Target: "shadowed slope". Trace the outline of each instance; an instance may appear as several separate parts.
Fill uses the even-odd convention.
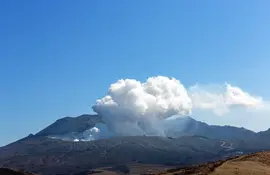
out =
[[[5,168],[0,168],[0,175],[33,175],[33,174],[21,171],[17,171]]]

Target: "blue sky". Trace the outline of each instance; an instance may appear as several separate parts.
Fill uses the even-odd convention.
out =
[[[258,1],[253,0],[225,1],[206,0],[182,1],[143,0],[131,1],[83,1],[59,0],[35,1],[5,0],[0,2],[0,131],[0,145],[3,145],[32,133],[35,133],[59,118],[66,116],[74,116],[91,112],[91,106],[97,98],[104,96],[110,84],[121,78],[134,78],[142,81],[151,76],[161,75],[177,77],[186,87],[198,83],[206,84],[228,82],[241,87],[251,93],[257,94],[267,99],[270,98],[270,84],[268,80],[270,61],[270,22],[270,2],[266,0]]]

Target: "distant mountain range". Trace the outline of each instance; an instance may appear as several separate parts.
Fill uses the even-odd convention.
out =
[[[222,159],[236,155],[265,150],[270,148],[270,130],[257,133],[246,129],[229,126],[212,126],[189,117],[181,117],[171,121],[165,121],[173,128],[167,131],[169,137],[128,136],[130,137],[116,137],[86,142],[77,142],[52,139],[48,136],[61,135],[66,135],[72,133],[80,133],[101,123],[103,123],[100,116],[84,114],[75,118],[67,117],[58,120],[35,135],[31,135],[8,145],[0,148],[0,167],[23,169],[29,172],[41,174],[66,174],[87,173],[94,170],[110,168],[114,171],[119,173],[136,171],[130,167],[152,166],[156,167],[165,166],[163,167],[184,166],[194,164],[203,163],[207,161]],[[139,171],[137,167],[136,172]]]

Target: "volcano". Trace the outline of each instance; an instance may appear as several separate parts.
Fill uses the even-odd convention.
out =
[[[28,136],[15,142],[0,148],[0,167],[16,169],[22,169],[28,172],[47,175],[48,174],[67,174],[88,173],[92,171],[111,171],[122,174],[129,173],[133,174],[140,173],[145,170],[143,167],[156,171],[162,170],[176,166],[184,166],[198,164],[210,161],[225,159],[232,156],[264,150],[270,148],[270,141],[265,139],[266,134],[253,132],[244,128],[239,128],[231,126],[212,126],[189,117],[181,117],[167,123],[172,127],[168,132],[168,136],[164,137],[156,136],[112,136],[90,141],[85,141],[75,140],[73,139],[93,127],[106,125],[98,115],[91,115],[85,114],[77,117],[66,117],[58,120],[36,134]],[[70,135],[69,139],[61,139]]]

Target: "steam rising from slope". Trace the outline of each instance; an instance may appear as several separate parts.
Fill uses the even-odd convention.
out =
[[[63,135],[55,135],[49,136],[49,138],[56,139],[60,139],[66,141],[72,141],[76,142],[81,141],[90,141],[95,140],[101,138],[100,135],[100,130],[99,128],[101,128],[102,128],[102,133],[104,133],[104,129],[101,127],[103,126],[97,126],[97,127],[95,127],[88,129],[83,132],[79,133],[77,132],[67,133]]]

